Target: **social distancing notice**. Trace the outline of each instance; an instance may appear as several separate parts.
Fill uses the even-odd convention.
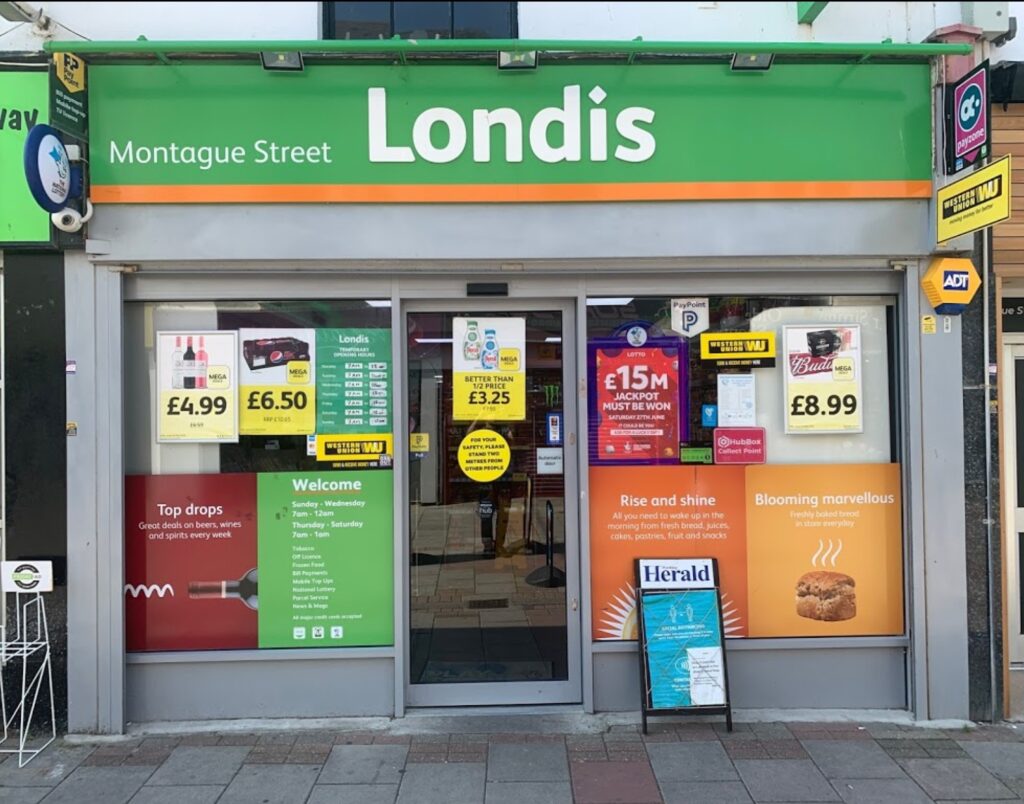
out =
[[[525,319],[521,317],[503,318],[453,318],[453,421],[523,421],[526,415],[525,334]]]
[[[478,483],[487,483],[499,479],[508,469],[512,457],[508,441],[500,434],[492,430],[484,429],[469,433],[460,444],[458,451],[458,459],[459,465],[466,477]]]

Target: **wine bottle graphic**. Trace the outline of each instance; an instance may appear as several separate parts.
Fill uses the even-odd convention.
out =
[[[196,388],[195,361],[196,356],[193,347],[193,340],[192,336],[188,336],[186,349],[183,357],[184,375],[184,389],[192,389]]]
[[[175,337],[175,347],[172,353],[172,370],[171,385],[172,389],[182,389],[184,386],[184,367],[181,335]]]
[[[238,599],[249,608],[254,610],[258,610],[258,587],[257,568],[252,568],[238,580],[210,581],[193,581],[188,583],[188,593],[190,599]]]
[[[199,348],[196,354],[195,361],[195,386],[198,390],[207,388],[207,379],[208,357],[205,347],[205,336],[198,336]]]

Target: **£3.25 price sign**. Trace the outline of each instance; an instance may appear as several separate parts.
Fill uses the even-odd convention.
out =
[[[861,331],[859,325],[784,326],[784,338],[786,357],[786,433],[858,433],[863,431],[861,341]]]
[[[157,332],[158,417],[158,442],[238,442],[237,364],[236,360],[237,336],[235,332]]]
[[[520,317],[498,318],[472,317],[455,317],[453,321],[453,420],[458,421],[521,421],[525,419],[526,376],[525,371],[526,356],[525,319]]]

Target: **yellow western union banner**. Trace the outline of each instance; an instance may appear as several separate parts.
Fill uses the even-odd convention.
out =
[[[982,229],[1009,218],[1011,207],[1011,157],[1008,155],[987,167],[977,170],[966,177],[938,190],[936,203],[937,225],[937,240],[941,242]]]
[[[715,362],[718,367],[771,367],[775,365],[776,349],[775,333],[771,331],[757,332],[706,332],[700,334],[700,355],[702,360]]]

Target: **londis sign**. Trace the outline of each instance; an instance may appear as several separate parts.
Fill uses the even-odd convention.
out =
[[[504,202],[850,198],[928,198],[931,194],[929,73],[927,64],[814,65],[778,64],[754,82],[722,65],[545,65],[528,73],[499,72],[490,66],[417,64],[406,66],[310,65],[299,74],[273,74],[248,65],[179,64],[167,66],[97,65],[90,69],[92,201],[101,203]]]

